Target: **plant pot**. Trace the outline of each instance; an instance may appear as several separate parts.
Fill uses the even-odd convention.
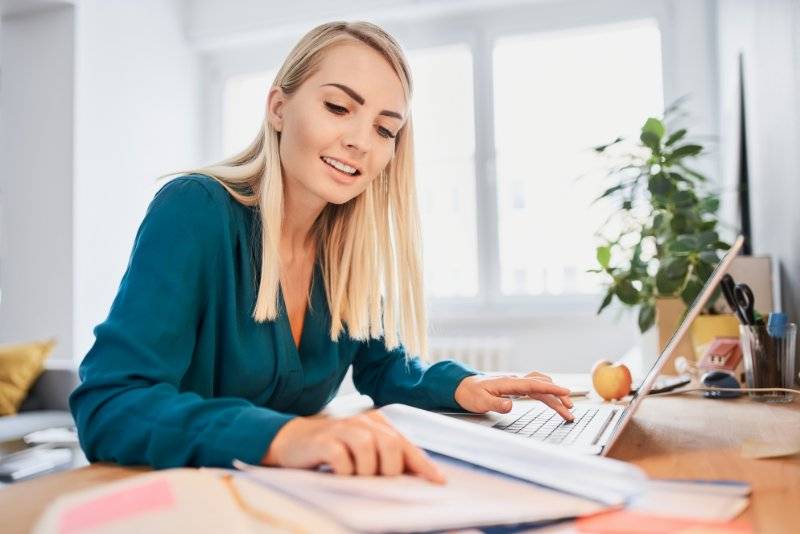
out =
[[[656,320],[655,325],[658,336],[658,348],[659,354],[664,350],[679,326],[686,310],[686,304],[679,298],[658,298],[656,302]],[[662,369],[662,374],[673,375],[679,374],[674,365],[675,359],[679,356],[685,357],[692,363],[696,362],[695,352],[689,335],[685,335]]]

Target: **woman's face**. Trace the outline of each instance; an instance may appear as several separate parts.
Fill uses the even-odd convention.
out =
[[[359,195],[380,173],[394,156],[395,138],[407,116],[405,96],[400,80],[389,63],[376,51],[360,42],[337,45],[325,52],[317,71],[302,83],[296,92],[288,98],[279,87],[269,91],[268,118],[273,127],[281,132],[280,151],[287,193],[308,205],[320,208],[329,203],[342,204]]]

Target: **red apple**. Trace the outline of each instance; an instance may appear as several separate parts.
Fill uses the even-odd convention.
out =
[[[592,380],[595,391],[605,400],[620,399],[629,394],[632,382],[632,377],[630,371],[626,365],[617,363],[617,365],[607,360],[599,360],[594,365],[592,369]]]

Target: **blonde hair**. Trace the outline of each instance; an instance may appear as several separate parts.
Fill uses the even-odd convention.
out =
[[[427,356],[427,322],[423,291],[420,229],[414,172],[412,123],[410,113],[396,139],[395,154],[387,166],[362,194],[341,205],[328,204],[311,228],[323,269],[324,284],[331,315],[330,338],[336,342],[344,328],[352,339],[362,340],[383,337],[387,350],[403,345],[407,355]],[[276,320],[278,313],[278,293],[280,281],[280,258],[278,253],[283,217],[283,186],[278,133],[265,117],[256,139],[243,151],[221,162],[193,171],[211,176],[224,186],[234,199],[244,205],[258,207],[261,222],[262,256],[260,279],[253,317],[258,322]],[[318,26],[306,34],[289,54],[272,84],[290,96],[315,72],[325,51],[334,45],[355,40],[369,46],[383,55],[400,78],[406,98],[410,102],[412,86],[408,65],[398,43],[378,26],[365,22],[332,22]]]

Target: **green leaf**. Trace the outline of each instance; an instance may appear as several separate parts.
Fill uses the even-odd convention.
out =
[[[598,316],[611,302],[614,294],[614,289],[609,289],[606,294],[600,306],[597,311]]]
[[[700,201],[699,208],[703,213],[715,213],[718,211],[720,204],[719,198],[711,196],[704,198]]]
[[[681,298],[686,305],[690,306],[702,290],[704,286],[696,280],[692,279],[687,283],[685,287],[681,293]]]
[[[640,139],[643,144],[654,152],[658,153],[660,150],[660,139],[653,132],[643,131],[640,136]]]
[[[677,291],[682,285],[682,281],[678,279],[670,279],[664,276],[657,275],[656,280],[656,286],[660,296],[670,297],[674,296]]]
[[[670,146],[684,137],[688,130],[685,129],[680,129],[669,136],[669,137],[665,144],[666,146]]]
[[[703,147],[699,145],[693,144],[688,144],[679,147],[674,150],[670,155],[668,159],[673,162],[676,160],[686,157],[694,156],[698,154],[702,151]]]
[[[661,237],[667,234],[670,230],[670,224],[671,217],[668,212],[660,212],[656,214],[653,220],[653,226],[654,232],[656,236]]]
[[[707,177],[687,167],[681,163],[677,163],[675,164],[685,172],[699,181],[703,182],[707,181]]]
[[[689,262],[687,257],[683,256],[677,257],[669,257],[662,261],[659,267],[656,277],[656,286],[659,292],[663,296],[672,296],[682,285],[688,273]]]
[[[655,321],[655,306],[650,303],[643,303],[640,308],[638,318],[638,324],[641,332],[643,333],[650,329],[653,325]]]
[[[604,152],[607,148],[624,140],[624,138],[622,137],[618,137],[613,141],[604,145],[600,145],[593,148],[596,152],[600,153]]]
[[[686,190],[683,190],[676,192],[672,199],[677,208],[685,208],[690,207],[696,204],[697,200],[695,195],[692,191]]]
[[[688,253],[696,251],[698,248],[698,241],[694,236],[690,235],[681,235],[670,245],[670,250],[677,253]]]
[[[704,259],[700,259],[695,266],[695,272],[697,273],[697,277],[704,283],[711,275],[718,261],[715,254],[713,261],[707,261]]]
[[[703,251],[699,253],[699,259],[709,264],[714,265],[719,262],[719,258],[716,252],[712,250],[706,250],[708,251]]]
[[[688,229],[688,219],[684,213],[675,213],[672,218],[670,222],[670,227],[673,232],[677,234],[685,233]]]
[[[638,303],[639,293],[629,280],[623,279],[616,284],[616,296],[624,303],[630,305],[634,305]]]
[[[642,271],[646,273],[646,264],[641,259],[642,246],[641,241],[635,245],[633,253],[631,257],[631,271]]]
[[[697,239],[697,244],[699,249],[704,249],[713,247],[719,239],[718,232],[711,230],[707,231],[704,231],[698,234]]]
[[[651,117],[647,119],[642,129],[642,133],[646,133],[645,132],[653,134],[659,142],[663,137],[665,132],[665,128],[663,124],[659,119]]]
[[[651,177],[648,182],[648,189],[654,196],[666,196],[671,192],[674,186],[662,172]]]
[[[597,248],[596,253],[597,261],[604,269],[608,268],[611,255],[611,250],[609,246],[601,246]]]
[[[656,286],[660,295],[669,297],[674,295],[677,290],[681,286],[682,280],[678,279],[671,279],[659,271],[656,277]]]
[[[593,201],[593,203],[607,197],[624,188],[626,184],[619,184],[605,190],[604,192]]]
[[[662,264],[663,269],[670,278],[683,280],[685,278],[688,271],[689,262],[687,258],[683,257],[669,257]]]
[[[675,172],[669,172],[669,177],[672,181],[677,182],[681,182],[688,183],[690,182],[687,178],[680,174]]]

